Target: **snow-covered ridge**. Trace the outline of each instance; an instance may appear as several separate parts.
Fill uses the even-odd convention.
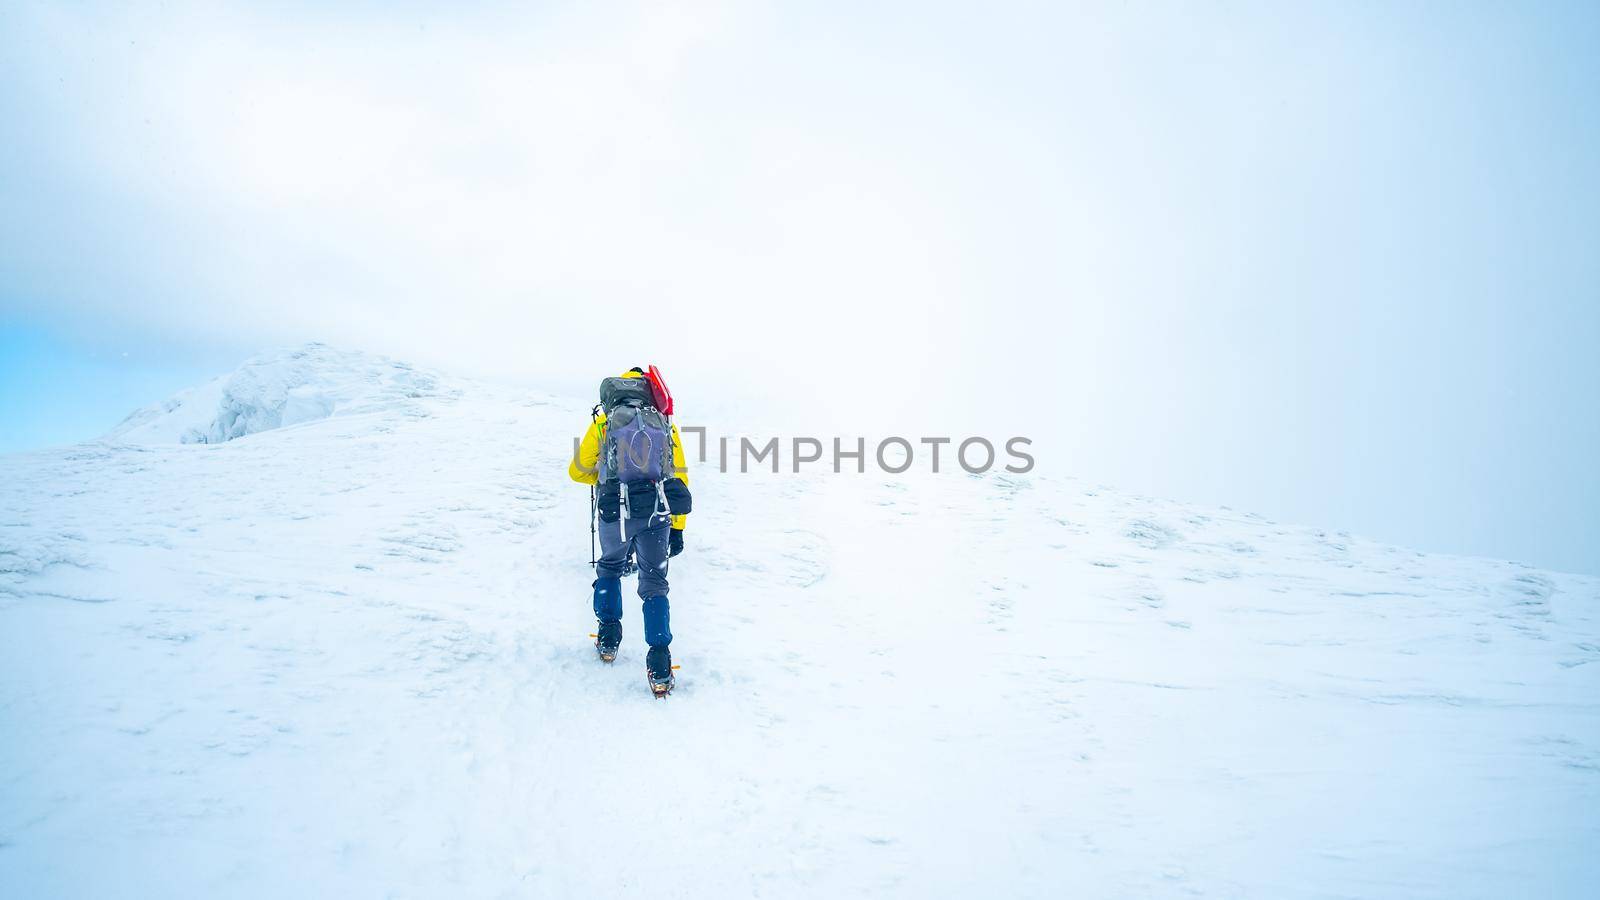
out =
[[[333,417],[379,411],[415,400],[456,396],[459,392],[446,386],[438,374],[381,356],[332,348],[319,342],[297,348],[268,352],[247,360],[234,372],[134,412],[103,437],[105,441],[137,444],[220,443],[260,432]]]
[[[314,347],[260,358],[123,426],[154,443],[100,442],[0,458],[0,897],[574,897],[639,893],[663,897],[941,897],[1585,898],[1600,873],[1600,580],[1497,561],[1425,554],[1352,536],[1104,489],[1057,472],[740,474],[690,462],[696,509],[670,575],[677,691],[662,703],[645,688],[638,598],[628,598],[621,659],[607,667],[593,654],[587,491],[566,476],[572,437],[588,424],[591,400],[421,374],[405,365]],[[248,433],[273,424],[295,426],[199,451],[171,441]]]

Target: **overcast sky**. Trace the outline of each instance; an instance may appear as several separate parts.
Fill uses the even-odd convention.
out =
[[[586,393],[599,375],[648,359],[665,367],[689,410],[752,410],[797,432],[1032,435],[1041,469],[1431,549],[1506,557],[1564,569],[1600,572],[1600,3],[929,3],[339,4],[6,4],[0,11],[0,428],[0,451],[93,438],[127,412],[267,347],[317,339],[471,373]]]

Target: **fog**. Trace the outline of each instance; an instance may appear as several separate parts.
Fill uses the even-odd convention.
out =
[[[166,368],[313,339],[552,390],[587,394],[600,376],[646,361],[663,366],[689,418],[815,435],[1032,437],[1040,475],[1072,475],[1154,495],[1232,506],[1432,550],[1512,558],[1568,570],[1600,572],[1600,106],[1600,9],[1591,4],[881,4],[557,4],[533,11],[472,4],[166,4],[158,9],[18,3],[0,12],[0,304],[5,327],[110,357],[159,345]],[[85,399],[38,382],[4,392],[10,418]],[[91,439],[80,423],[38,441]]]

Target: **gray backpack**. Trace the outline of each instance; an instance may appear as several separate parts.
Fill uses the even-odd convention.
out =
[[[598,477],[601,483],[617,482],[630,487],[647,483],[659,491],[659,484],[674,475],[674,459],[670,424],[657,407],[649,383],[644,378],[604,378],[600,388],[601,407],[605,410],[607,418],[600,452]]]

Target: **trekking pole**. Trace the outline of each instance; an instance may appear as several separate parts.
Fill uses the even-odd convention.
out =
[[[589,518],[591,537],[591,568],[597,567],[597,559],[595,546],[597,526],[597,489],[596,485],[591,485],[590,497],[591,503]],[[592,422],[597,421],[600,409],[598,403],[591,411]]]

